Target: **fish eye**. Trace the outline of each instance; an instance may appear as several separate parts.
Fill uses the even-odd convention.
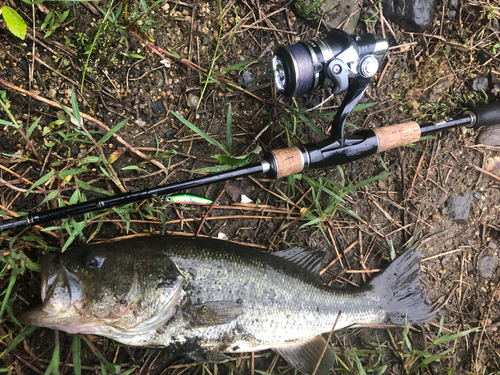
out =
[[[104,262],[106,258],[102,256],[95,255],[91,255],[88,259],[86,259],[84,263],[86,268],[92,270],[99,269],[102,265]]]

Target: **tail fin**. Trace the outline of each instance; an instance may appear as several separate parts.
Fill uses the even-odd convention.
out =
[[[384,272],[373,279],[371,283],[373,290],[380,299],[382,306],[386,313],[385,323],[390,323],[400,325],[405,323],[405,319],[410,324],[419,324],[431,320],[434,315],[429,304],[424,290],[418,288],[420,280],[420,264],[421,254],[417,251],[410,249],[391,264]]]

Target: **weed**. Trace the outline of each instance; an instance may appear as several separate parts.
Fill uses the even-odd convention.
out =
[[[0,13],[3,17],[10,32],[21,39],[24,40],[26,34],[27,26],[22,18],[15,10],[10,7],[6,6],[2,6],[0,9]]]
[[[369,345],[374,347],[374,349],[366,349],[352,348],[337,354],[337,362],[342,367],[334,368],[334,371],[341,374],[346,373],[348,374],[357,373],[361,375],[365,375],[369,373],[376,375],[381,375],[385,373],[387,369],[387,365],[383,362],[383,354],[382,350],[385,346],[378,343],[370,343]]]
[[[45,31],[44,39],[53,34],[64,22],[67,18],[69,14],[70,10],[69,9],[64,12],[60,13],[56,10],[52,10],[46,15],[45,19],[40,28],[41,30]]]
[[[324,4],[325,0],[293,0],[293,4],[296,10],[297,14],[304,18],[308,20],[313,20],[319,18],[322,14],[320,10],[321,6]]]
[[[458,339],[478,330],[479,327],[474,328],[460,332],[452,332],[442,335],[444,323],[444,314],[441,318],[439,331],[436,338],[422,350],[419,350],[414,347],[409,336],[409,325],[406,320],[403,332],[403,339],[396,344],[395,340],[390,331],[388,330],[389,337],[394,346],[398,348],[400,357],[403,363],[404,372],[407,374],[419,373],[423,369],[428,368],[430,364],[441,361],[449,357],[456,347],[445,347],[444,345],[451,342],[456,342]]]
[[[460,96],[455,96],[447,94],[448,98],[448,102],[430,103],[424,104],[420,107],[432,113],[430,115],[433,120],[445,117],[452,111],[456,111],[456,108],[465,107],[474,107],[478,105],[483,102],[488,103],[489,99],[487,94],[483,91],[479,92],[472,92],[468,94],[463,94]],[[423,115],[419,118],[422,119],[426,117],[426,115]]]

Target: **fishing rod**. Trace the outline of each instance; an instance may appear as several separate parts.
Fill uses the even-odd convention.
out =
[[[161,185],[31,214],[0,223],[0,231],[38,224],[170,194],[214,183],[257,174],[272,178],[280,178],[307,170],[324,168],[349,163],[377,153],[418,141],[422,135],[462,126],[476,129],[498,123],[500,118],[500,101],[469,109],[460,116],[437,123],[428,123],[420,125],[413,121],[371,129],[364,129],[349,135],[344,135],[344,127],[347,118],[363,95],[372,77],[376,74],[380,63],[388,48],[387,41],[374,34],[369,34],[353,37],[340,30],[333,30],[326,38],[302,42],[288,46],[278,46],[272,64],[276,87],[287,96],[297,95],[315,90],[327,85],[332,85],[334,95],[346,90],[346,94],[332,122],[332,134],[326,139],[320,142],[274,150],[267,153],[261,162],[209,175]]]

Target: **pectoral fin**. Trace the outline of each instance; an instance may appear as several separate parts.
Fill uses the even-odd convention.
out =
[[[315,375],[326,375],[330,374],[330,369],[333,367],[336,357],[334,352],[330,346],[322,336],[317,336],[317,337],[309,341],[292,346],[281,348],[274,348],[274,350],[283,357],[298,370],[304,374],[308,375],[312,375],[321,356],[326,345],[326,351],[316,372]]]
[[[232,358],[224,354],[214,351],[200,349],[198,350],[192,350],[194,351],[183,353],[188,357],[193,360],[201,363],[205,362],[206,363],[223,363],[227,362]]]
[[[243,308],[242,304],[235,301],[222,300],[218,301],[210,301],[198,304],[192,304],[189,308],[184,310],[184,315],[191,327],[204,327],[229,323],[243,313]]]

